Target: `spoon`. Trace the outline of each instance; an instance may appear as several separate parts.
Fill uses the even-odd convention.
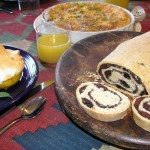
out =
[[[40,97],[37,97],[33,99],[27,104],[22,107],[21,112],[21,116],[12,121],[6,125],[2,128],[0,130],[0,135],[2,134],[13,125],[19,121],[25,119],[30,119],[34,118],[42,111],[44,107],[46,102],[46,98],[42,96],[38,96]]]
[[[0,7],[0,11],[7,12],[5,13],[13,14],[13,11],[9,9],[4,7]]]
[[[134,32],[136,29],[136,24],[137,24],[145,19],[146,15],[146,13],[144,9],[140,6],[136,6],[136,8],[135,6],[131,12],[133,15],[135,19],[134,26]]]
[[[137,22],[140,22],[145,19],[146,15],[145,10],[140,6],[136,6],[136,8],[135,6],[131,12],[133,14],[135,18],[136,23]]]

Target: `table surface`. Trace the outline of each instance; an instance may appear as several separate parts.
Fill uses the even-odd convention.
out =
[[[91,135],[80,128],[75,124],[65,115],[61,109],[56,96],[55,91],[54,84],[52,86],[37,94],[38,95],[42,95],[47,98],[47,102],[45,108],[39,116],[34,119],[30,120],[25,120],[18,123],[10,129],[3,134],[0,138],[0,149],[3,150],[13,149],[17,150],[21,150],[25,149],[30,150],[71,150],[115,150],[124,149],[111,144],[97,138]],[[39,14],[35,14],[30,16],[21,16],[19,13],[17,2],[6,2],[2,1],[4,2],[0,2],[0,6],[10,7],[14,12],[14,14],[3,13],[1,10],[0,15],[0,42],[6,44],[18,47],[30,53],[34,57],[37,62],[39,66],[39,72],[38,83],[45,81],[49,79],[53,79],[55,74],[55,66],[51,67],[43,65],[38,59],[37,54],[35,39],[35,33],[33,27],[33,23],[35,19]],[[142,32],[146,32],[150,30],[150,1],[141,1],[137,1],[133,0],[135,1],[130,1],[129,8],[130,10],[135,6],[142,6],[145,10],[147,14],[146,19],[141,22],[142,28]],[[15,108],[1,115],[0,120],[0,129],[7,123],[20,115],[21,104]],[[41,0],[41,11],[48,7],[61,2],[65,2],[70,0]],[[25,102],[31,101],[30,99]]]

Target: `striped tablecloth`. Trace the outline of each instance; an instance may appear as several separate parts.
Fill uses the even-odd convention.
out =
[[[15,150],[21,150],[25,149],[30,150],[112,150],[123,149],[117,147],[98,139],[87,133],[78,127],[62,112],[56,97],[54,90],[54,84],[50,87],[37,95],[44,95],[47,99],[46,107],[42,113],[36,118],[32,120],[26,120],[18,123],[0,137],[0,150],[8,150],[10,149]],[[19,15],[18,7],[17,2],[7,2],[7,6],[11,3],[11,7],[15,13],[13,15],[2,12],[0,12],[0,42],[14,46],[25,50],[32,54],[37,61],[39,66],[40,71],[38,79],[38,82],[42,82],[54,78],[54,74],[55,68],[48,68],[43,66],[38,59],[37,55],[35,39],[35,33],[33,27],[33,23],[37,15],[29,16],[23,16]],[[146,11],[147,15],[145,20],[141,22],[142,28],[142,32],[150,31],[150,1],[130,1],[129,9],[131,9],[135,6],[139,5],[143,7]],[[18,107],[0,117],[0,128],[13,119],[20,115],[20,105]],[[68,0],[41,0],[41,11],[46,8],[57,3],[61,2],[70,1]]]

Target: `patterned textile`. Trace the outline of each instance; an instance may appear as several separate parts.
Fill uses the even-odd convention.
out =
[[[21,121],[16,124],[10,129],[3,134],[0,138],[0,150],[8,150],[10,149],[15,150],[25,150],[23,149],[32,150],[107,150],[118,150],[121,149],[95,137],[84,131],[72,122],[62,111],[60,107],[54,91],[54,84],[51,87],[47,89],[36,95],[42,95],[47,98],[47,102],[45,108],[39,116],[34,119]],[[14,46],[25,50],[32,54],[38,63],[40,71],[38,79],[38,82],[42,82],[54,78],[55,67],[48,68],[42,65],[38,59],[37,55],[35,39],[35,33],[33,27],[33,23],[38,14],[30,16],[23,16],[19,15],[18,7],[16,2],[13,9],[14,14],[3,13],[5,12],[0,11],[0,42]],[[150,1],[130,1],[130,9],[138,5],[142,6],[145,10],[147,14],[146,19],[141,23],[142,27],[142,31],[145,32],[150,30]],[[9,112],[0,117],[0,129],[6,124],[20,115],[20,111],[21,105]],[[65,2],[70,0],[41,0],[41,11],[46,8],[60,2]]]

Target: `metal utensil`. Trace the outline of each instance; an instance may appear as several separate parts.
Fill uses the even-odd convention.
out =
[[[134,31],[136,31],[136,24],[137,24],[145,19],[146,15],[146,13],[144,9],[140,6],[136,6],[136,8],[135,6],[131,12],[133,15],[135,19],[134,26]]]
[[[55,82],[52,78],[51,80],[48,80],[39,84],[38,84],[28,93],[30,94],[26,94],[28,95],[24,97],[25,100],[32,97],[33,96],[39,92],[47,88]]]
[[[7,12],[5,13],[13,14],[14,12],[13,11],[9,9],[4,7],[0,7],[0,11]]]
[[[134,16],[135,17],[135,21],[138,22],[140,22],[145,19],[146,15],[146,13],[144,9],[140,6],[136,6],[136,8],[135,6],[131,12]]]
[[[46,102],[46,98],[42,96],[38,96],[40,97],[37,97],[32,100],[27,104],[22,107],[21,112],[21,116],[12,121],[6,125],[2,128],[0,130],[0,135],[2,134],[7,130],[13,125],[19,121],[20,121],[24,119],[30,119],[34,118],[42,111],[44,107]]]

